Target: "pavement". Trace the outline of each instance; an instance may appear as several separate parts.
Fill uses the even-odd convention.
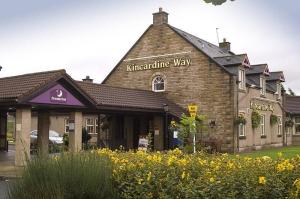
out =
[[[8,191],[8,187],[9,179],[0,178],[0,199],[8,199],[7,193]]]
[[[23,169],[23,167],[16,167],[15,164],[15,146],[13,145],[9,145],[8,151],[0,151],[0,177],[10,177],[8,178],[20,177]]]

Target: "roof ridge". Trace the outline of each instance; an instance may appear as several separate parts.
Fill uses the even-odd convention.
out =
[[[215,58],[219,58],[230,57],[235,56],[248,55],[245,53],[241,53],[243,54],[235,54],[231,55],[221,56],[213,57]]]
[[[40,72],[36,72],[24,74],[12,76],[4,77],[0,78],[1,79],[6,79],[20,77],[34,75],[42,74],[53,73],[57,72],[66,73],[66,70],[64,69],[57,69],[59,70],[44,71]]]
[[[164,96],[159,92],[155,92],[148,90],[139,89],[131,88],[126,88],[118,86],[114,86],[100,83],[96,83],[86,82],[78,80],[74,80],[79,83],[83,83],[89,85],[95,85],[102,86],[106,87],[115,88],[126,90],[142,91],[144,92],[155,93],[153,94]]]
[[[199,37],[194,35],[182,30],[182,29],[177,28],[169,24],[168,25],[173,28],[178,29],[178,30],[190,35],[197,38],[198,39],[199,39],[207,43],[215,46],[216,47],[220,48],[221,51],[222,49],[217,45],[212,43],[200,38]]]
[[[251,66],[256,66],[269,65],[266,63],[262,63],[264,64],[251,64]]]

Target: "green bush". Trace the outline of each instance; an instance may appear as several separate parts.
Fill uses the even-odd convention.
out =
[[[12,199],[100,199],[117,198],[115,189],[113,188],[112,179],[112,173],[110,161],[107,157],[100,157],[95,154],[89,153],[72,154],[66,153],[59,156],[55,156],[52,158],[45,158],[41,157],[35,158],[29,162],[25,170],[22,178],[10,186],[9,198]]]
[[[258,111],[254,110],[253,109],[251,117],[252,123],[252,128],[255,129],[259,127],[261,120],[261,116]]]

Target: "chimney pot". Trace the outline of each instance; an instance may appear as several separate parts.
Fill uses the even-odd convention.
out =
[[[168,13],[164,11],[163,10],[160,6],[159,11],[160,12],[154,13],[153,14],[153,25],[157,25],[168,24]]]

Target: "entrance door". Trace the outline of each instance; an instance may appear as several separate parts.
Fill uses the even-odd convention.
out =
[[[138,149],[138,145],[140,132],[140,118],[136,117],[135,119],[134,117],[133,128],[133,147],[134,149]]]
[[[7,114],[5,113],[1,113],[0,116],[0,151],[7,151],[8,148],[7,143]]]

